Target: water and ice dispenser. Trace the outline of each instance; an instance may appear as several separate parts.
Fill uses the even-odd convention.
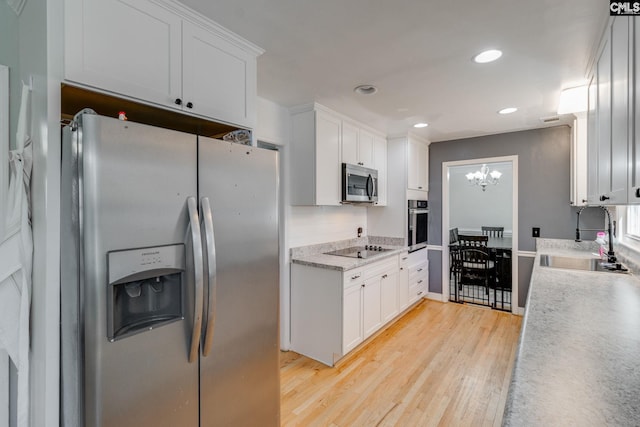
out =
[[[108,310],[108,319],[107,332],[109,340],[113,341],[163,325],[183,318],[183,274],[185,267],[185,249],[183,244],[112,251],[108,253],[108,288],[107,292]]]

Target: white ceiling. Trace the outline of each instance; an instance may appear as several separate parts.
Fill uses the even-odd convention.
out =
[[[214,0],[181,0],[187,5],[264,49],[265,53],[258,60],[258,95],[286,107],[314,101],[389,134],[407,132],[416,121],[428,121],[429,127],[414,132],[433,141],[439,141],[540,127],[544,126],[540,118],[555,115],[561,89],[585,83],[585,75],[596,44],[608,19],[607,4],[600,0]],[[476,65],[470,58],[486,48],[499,48],[505,53],[497,62]],[[354,93],[352,89],[359,84],[373,84],[379,88],[377,95],[365,96]],[[520,111],[508,116],[497,115],[498,109],[510,106],[518,107]]]

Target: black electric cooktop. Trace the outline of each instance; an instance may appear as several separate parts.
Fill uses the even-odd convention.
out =
[[[372,256],[379,255],[380,253],[392,250],[393,249],[387,249],[380,246],[372,245],[366,245],[364,246],[359,246],[342,249],[325,253],[325,254],[332,255],[355,258],[360,258],[364,259]]]

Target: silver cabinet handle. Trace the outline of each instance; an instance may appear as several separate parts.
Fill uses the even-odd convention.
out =
[[[423,280],[419,280],[417,283],[419,284],[423,282]]]
[[[423,292],[421,291],[417,294],[418,296],[423,294]]]
[[[420,272],[424,269],[421,268],[416,271],[419,272]]]
[[[215,244],[215,238],[213,226],[212,214],[209,199],[206,197],[201,200],[202,214],[204,226],[204,233],[205,241],[208,290],[208,299],[207,314],[204,338],[204,343],[202,351],[205,358],[210,352],[212,347],[215,325],[217,298],[217,270]]]
[[[386,279],[388,276],[389,275],[385,274],[382,276],[382,279]]]
[[[195,294],[192,334],[189,356],[189,362],[192,363],[197,360],[199,351],[202,324],[203,302],[203,255],[197,203],[195,197],[188,197],[187,202],[189,218],[189,224],[191,235],[193,254],[194,282]]]
[[[357,274],[359,275],[352,276],[351,279],[352,280],[353,280],[357,279],[361,277],[361,274]]]
[[[402,259],[403,261],[408,259],[408,257],[402,257]]]
[[[404,271],[404,267],[400,267],[401,272],[403,269]]]

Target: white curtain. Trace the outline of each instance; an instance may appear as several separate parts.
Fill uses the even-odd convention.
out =
[[[28,134],[30,107],[30,86],[23,85],[22,95],[16,143],[16,149],[9,152],[10,175],[8,199],[6,207],[0,207],[6,210],[6,239],[0,243],[0,349],[4,349],[18,370],[17,390],[17,427],[29,427],[29,319],[31,295],[32,264],[33,246],[30,219],[30,181],[32,165],[32,141]]]

